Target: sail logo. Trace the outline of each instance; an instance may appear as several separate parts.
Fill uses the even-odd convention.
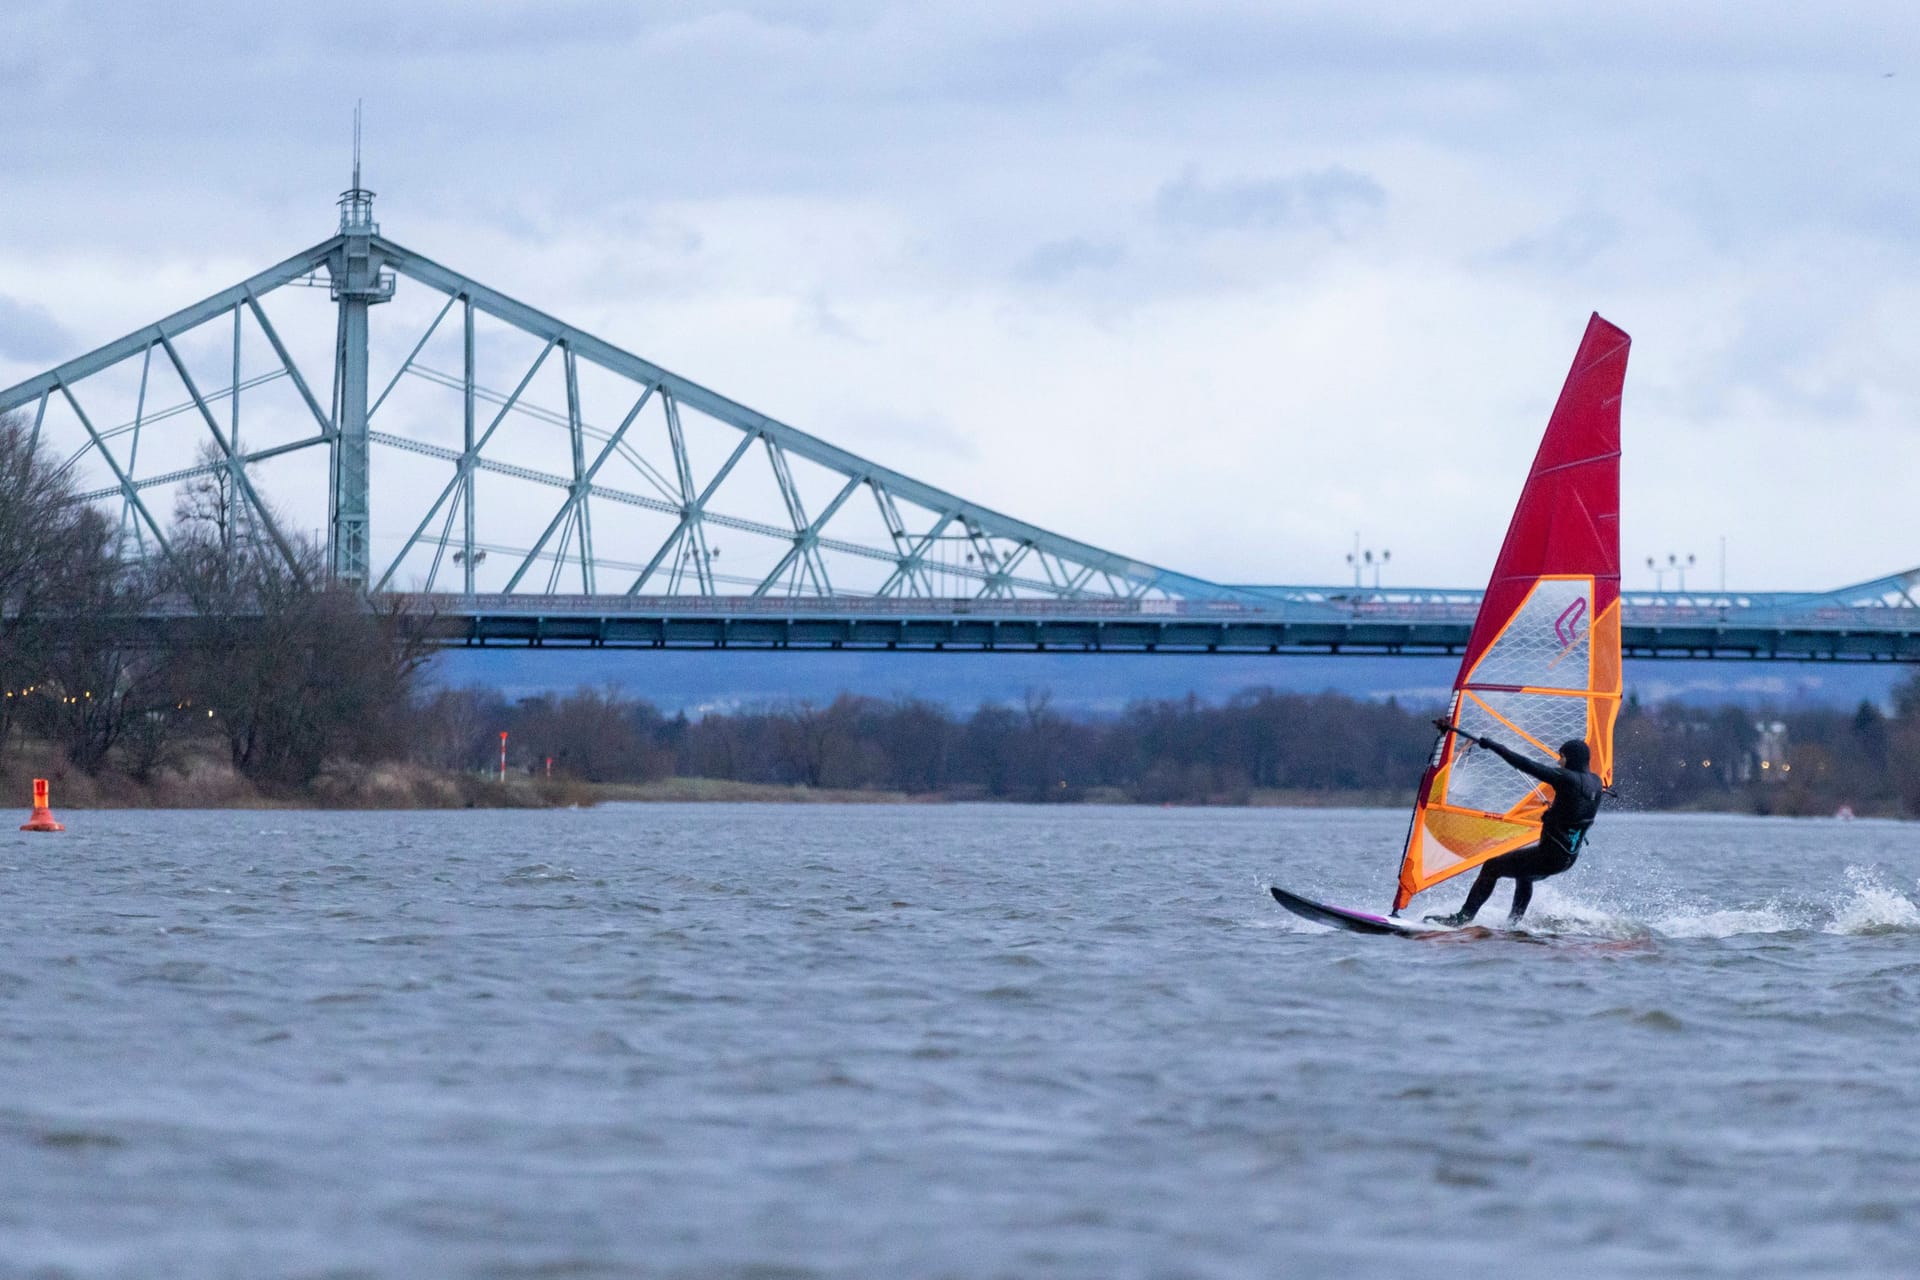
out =
[[[1581,624],[1585,617],[1587,609],[1586,599],[1582,596],[1574,600],[1556,619],[1554,625],[1554,633],[1564,650],[1569,649],[1581,639],[1583,634]]]

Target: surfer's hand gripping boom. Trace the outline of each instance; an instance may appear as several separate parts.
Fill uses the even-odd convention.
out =
[[[1438,730],[1455,734],[1483,747],[1491,746],[1490,740],[1484,737],[1478,737],[1463,730],[1457,725],[1445,717],[1439,717],[1432,722]]]

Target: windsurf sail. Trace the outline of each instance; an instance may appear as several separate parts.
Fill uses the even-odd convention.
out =
[[[1537,838],[1551,791],[1471,741],[1482,736],[1551,764],[1565,741],[1583,738],[1589,745],[1593,770],[1608,784],[1613,773],[1613,732],[1622,690],[1619,573],[1620,402],[1630,342],[1628,335],[1596,314],[1591,318],[1516,507],[1454,682],[1450,717],[1468,737],[1442,733],[1423,776],[1404,851],[1394,909],[1397,913],[1419,892]]]

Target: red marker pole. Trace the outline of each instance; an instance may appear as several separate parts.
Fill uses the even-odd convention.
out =
[[[545,774],[548,779],[551,779],[552,769],[552,757],[548,755],[545,759]]]
[[[64,826],[54,819],[50,811],[48,780],[36,777],[33,781],[33,810],[28,822],[21,826],[21,831],[57,832],[64,831]]]
[[[508,731],[501,731],[499,735],[500,741],[499,770],[499,780],[503,785],[506,780],[506,759]]]

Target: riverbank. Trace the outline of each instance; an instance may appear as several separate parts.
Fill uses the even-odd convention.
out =
[[[34,776],[50,779],[54,810],[173,809],[374,810],[518,809],[588,807],[606,803],[673,804],[702,803],[777,804],[923,804],[1018,803],[1022,797],[993,796],[977,786],[927,794],[881,789],[838,789],[693,777],[668,777],[642,783],[602,783],[510,773],[504,782],[490,775],[439,770],[411,764],[333,764],[305,788],[276,788],[249,781],[223,760],[202,757],[154,773],[144,781],[111,771],[89,776],[55,756],[31,763],[31,753],[17,753],[0,774],[0,813],[11,800],[26,813]],[[1196,800],[1165,801],[1131,795],[1116,787],[1083,788],[1040,804],[1158,807],[1406,810],[1411,796],[1401,789],[1306,790],[1270,789],[1240,790]],[[1816,797],[1790,789],[1764,788],[1695,800],[1667,811],[1813,817],[1834,816]],[[1853,806],[1859,817],[1905,817],[1890,804]],[[1611,812],[1642,810],[1641,805],[1609,806]]]
[[[689,777],[669,777],[642,783],[598,783],[510,774],[504,782],[485,775],[435,770],[410,764],[333,765],[305,788],[275,788],[252,783],[223,761],[201,759],[177,768],[157,770],[144,782],[112,771],[90,776],[60,761],[44,761],[36,768],[17,759],[0,771],[0,812],[13,796],[26,811],[33,777],[49,778],[55,811],[127,809],[366,809],[379,810],[584,807],[607,803],[950,804],[1011,802],[974,787],[926,794],[880,789],[839,789]],[[1197,807],[1304,808],[1397,808],[1406,805],[1405,794],[1377,791],[1254,790],[1209,798]],[[1171,803],[1137,799],[1116,788],[1088,788],[1047,804],[1172,807]]]
[[[839,789],[751,783],[714,779],[673,777],[640,784],[585,784],[597,801],[651,803],[809,803],[910,804],[1021,803],[1021,798],[989,795],[983,788],[957,788],[933,794],[873,789]],[[1332,791],[1282,790],[1249,790],[1199,801],[1163,802],[1133,797],[1117,787],[1086,788],[1059,800],[1029,801],[1025,803],[1157,807],[1338,808],[1402,808],[1409,802],[1406,794],[1374,790]]]
[[[597,803],[598,798],[586,784],[564,779],[549,780],[510,776],[505,783],[479,775],[438,771],[410,765],[340,765],[329,768],[305,788],[277,788],[253,783],[222,762],[198,761],[185,767],[157,770],[145,781],[109,771],[93,776],[67,766],[45,764],[38,770],[16,761],[0,771],[0,810],[15,796],[25,810],[34,776],[49,778],[53,810],[164,809],[379,809],[546,808]]]

